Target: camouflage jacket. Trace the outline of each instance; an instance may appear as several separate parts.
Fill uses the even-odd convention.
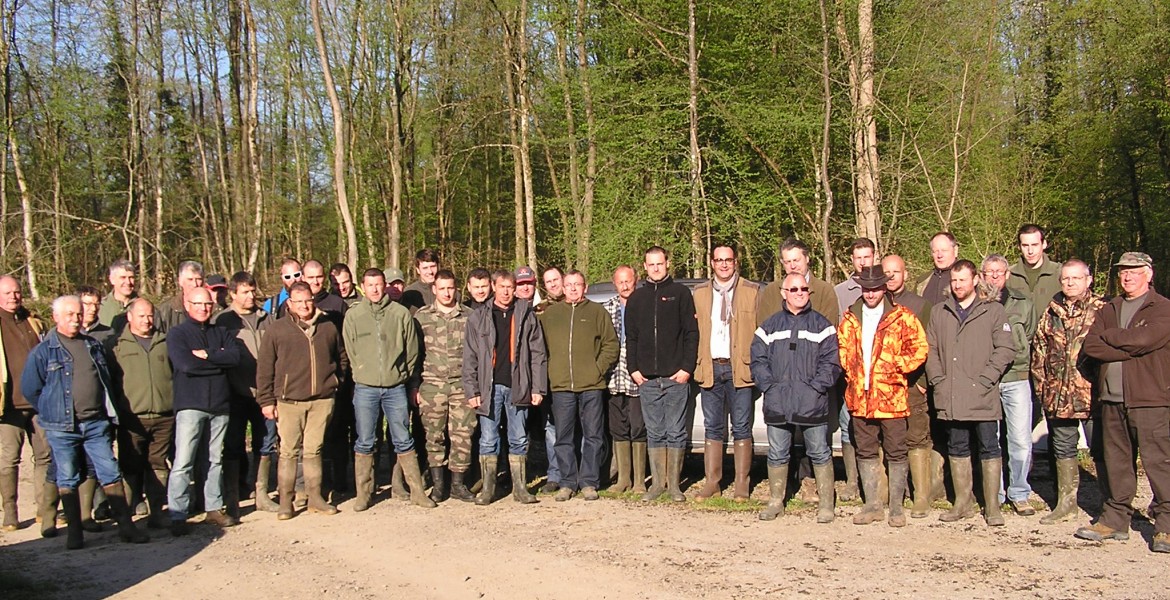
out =
[[[1081,357],[1082,344],[1099,310],[1105,303],[1103,299],[1090,292],[1078,299],[1069,299],[1061,292],[1054,297],[1039,321],[1031,355],[1031,371],[1036,393],[1048,418],[1083,419],[1089,418],[1093,395],[1091,382],[1078,367]]]
[[[423,343],[420,373],[411,387],[417,388],[419,382],[434,385],[458,384],[461,380],[464,344],[467,320],[473,310],[458,302],[454,311],[443,314],[433,303],[418,310],[414,316]]]

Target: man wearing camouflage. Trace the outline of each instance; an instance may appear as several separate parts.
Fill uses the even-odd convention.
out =
[[[467,319],[473,310],[457,301],[455,276],[450,270],[440,269],[431,288],[436,301],[414,313],[423,341],[421,372],[411,391],[413,401],[419,408],[426,437],[426,452],[433,483],[431,499],[438,503],[446,499],[444,465],[451,473],[450,496],[466,502],[474,501],[474,496],[463,481],[471,463],[471,441],[476,421],[476,413],[466,401],[461,384],[463,349]],[[445,447],[445,437],[450,439],[449,455]]]

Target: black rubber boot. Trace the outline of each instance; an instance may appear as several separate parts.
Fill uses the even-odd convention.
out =
[[[84,545],[84,538],[81,514],[80,499],[76,490],[59,489],[59,496],[67,521],[67,530],[66,549],[71,550],[81,549]]]

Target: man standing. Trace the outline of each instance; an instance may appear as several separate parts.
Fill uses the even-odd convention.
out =
[[[1093,383],[1081,372],[1083,343],[1105,301],[1092,291],[1092,275],[1087,263],[1074,259],[1065,262],[1060,271],[1061,289],[1050,302],[1038,325],[1031,356],[1031,373],[1047,422],[1047,426],[1056,463],[1057,487],[1057,502],[1052,512],[1039,520],[1043,525],[1065,521],[1078,513],[1077,497],[1080,475],[1077,453],[1081,427],[1091,415],[1094,407]],[[1086,365],[1092,378],[1095,369]]]
[[[612,279],[617,295],[602,305],[609,312],[619,343],[619,356],[608,382],[609,397],[608,410],[609,431],[614,443],[614,454],[618,469],[617,482],[609,489],[618,493],[629,491],[646,493],[645,483],[647,452],[647,438],[637,386],[631,378],[627,366],[628,353],[625,316],[628,300],[636,288],[637,279],[634,268],[623,265],[614,270]]]
[[[515,298],[525,300],[532,304],[535,310],[538,304],[536,282],[536,276],[534,270],[527,266],[520,266],[515,273],[516,287]]]
[[[283,317],[286,311],[286,304],[290,289],[293,284],[302,280],[303,274],[301,264],[296,258],[285,258],[282,262],[280,270],[282,288],[276,296],[268,298],[263,305],[263,310],[275,319]]]
[[[390,267],[383,270],[386,286],[384,294],[392,301],[403,305],[410,309],[411,307],[406,304],[404,273],[399,269]],[[417,309],[411,309],[412,313]]]
[[[133,299],[137,298],[136,287],[136,266],[127,259],[118,259],[111,264],[108,271],[108,278],[111,285],[111,292],[101,301],[98,320],[103,325],[117,329],[124,325],[124,320],[115,325],[116,318],[124,313]]]
[[[763,395],[763,414],[768,427],[769,450],[768,463],[770,498],[766,507],[759,515],[760,520],[773,520],[783,514],[792,440],[797,428],[801,430],[818,485],[818,523],[828,523],[835,519],[831,449],[829,444],[828,423],[830,412],[829,394],[841,375],[836,329],[828,320],[810,307],[810,287],[803,274],[791,273],[781,281],[784,308],[768,318],[756,330],[751,349],[751,369],[753,378]]]
[[[2,500],[4,516],[2,527],[4,531],[16,531],[20,522],[17,510],[19,466],[25,441],[32,447],[35,497],[43,535],[50,537],[56,534],[55,525],[58,499],[56,483],[45,483],[51,460],[51,452],[42,427],[35,418],[35,411],[21,391],[21,379],[23,370],[30,353],[40,342],[45,329],[44,322],[24,307],[20,283],[16,278],[6,275],[0,277],[0,377],[2,381],[2,396],[0,400],[0,496]]]
[[[112,346],[116,333],[111,327],[101,324],[99,320],[99,314],[101,299],[98,289],[87,285],[77,286],[74,294],[80,298],[82,303],[82,332],[93,338],[105,347]]]
[[[539,501],[526,490],[526,459],[528,444],[526,426],[528,407],[540,405],[547,393],[547,357],[543,334],[529,301],[515,298],[515,277],[511,272],[500,270],[493,274],[493,300],[491,306],[478,309],[469,317],[466,332],[462,370],[462,385],[470,406],[478,411],[480,430],[480,460],[484,486],[475,504],[488,506],[494,499],[496,480],[496,459],[500,449],[501,418],[506,419],[509,454],[514,500],[527,505]]]
[[[238,521],[224,511],[222,461],[224,439],[230,417],[231,391],[228,373],[240,363],[243,351],[234,335],[224,328],[209,323],[215,303],[207,289],[198,287],[189,291],[185,302],[188,318],[167,332],[167,352],[174,372],[175,454],[168,486],[168,499],[172,534],[179,537],[188,533],[187,520],[196,459],[206,455],[206,476],[203,493],[204,505],[207,510],[206,522],[224,527],[234,526]]]
[[[167,461],[174,438],[175,420],[173,409],[172,370],[167,351],[166,335],[154,329],[154,307],[147,299],[139,298],[131,302],[126,314],[127,326],[112,343],[112,372],[118,393],[115,402],[119,410],[118,457],[132,500],[137,501],[144,493],[150,513],[148,527],[165,528],[170,521],[162,509],[166,501],[169,470]]]
[[[1034,515],[1035,511],[1028,501],[1032,490],[1028,481],[1032,463],[1033,404],[1030,377],[1031,345],[1036,329],[1036,318],[1031,301],[1018,291],[1007,286],[1008,262],[1002,255],[992,254],[983,260],[980,294],[986,300],[998,302],[1004,306],[1012,332],[1016,354],[1011,366],[1000,382],[1000,399],[1003,407],[1008,457],[1008,481],[1006,496],[1016,513],[1022,516]]]
[[[331,292],[340,298],[345,303],[347,307],[351,307],[358,302],[361,298],[358,288],[354,283],[352,272],[347,264],[343,263],[334,263],[330,269]]]
[[[934,400],[939,419],[946,423],[948,434],[948,450],[956,498],[952,509],[940,516],[940,520],[950,523],[974,515],[973,479],[971,458],[975,437],[978,441],[982,472],[985,520],[989,526],[1001,526],[1005,523],[1000,510],[999,495],[1002,477],[1002,463],[997,424],[1003,416],[1003,406],[1000,400],[999,382],[1017,354],[1011,328],[1003,305],[980,298],[976,293],[978,278],[975,264],[968,260],[957,260],[951,270],[951,298],[933,308],[927,331],[929,351],[926,367],[928,381],[934,389]]]
[[[1134,458],[1140,451],[1142,464],[1153,491],[1151,516],[1154,521],[1154,536],[1150,550],[1161,553],[1170,552],[1170,431],[1167,427],[1170,414],[1170,301],[1152,289],[1153,265],[1149,255],[1141,252],[1125,252],[1117,263],[1122,294],[1100,308],[1082,347],[1085,355],[1100,362],[1101,423],[1108,488],[1108,498],[1097,524],[1077,529],[1076,537],[1094,541],[1128,539],[1137,481]]]
[[[537,291],[534,271],[524,265],[517,270],[517,298],[527,300],[534,305],[534,310],[538,317],[550,306],[563,300],[563,275],[558,267],[548,267],[541,278],[545,281],[550,296],[537,303],[535,299]],[[555,450],[557,434],[552,402],[544,402],[538,410],[540,420],[544,423],[544,443],[547,461],[546,482],[540,489],[541,493],[554,493],[560,489],[561,473]]]
[[[257,360],[257,400],[266,418],[277,421],[280,440],[280,458],[278,468],[279,507],[277,518],[285,521],[293,516],[292,504],[298,454],[302,460],[309,511],[329,515],[337,514],[337,510],[322,497],[323,470],[321,456],[325,431],[332,413],[335,393],[345,376],[348,363],[341,332],[335,319],[315,307],[310,286],[304,282],[296,282],[289,289],[288,315],[272,322],[262,337]]]
[[[68,520],[66,549],[80,549],[83,545],[82,517],[77,489],[87,457],[93,463],[97,476],[107,495],[123,541],[133,543],[147,543],[150,538],[135,527],[124,493],[120,472],[112,451],[113,428],[117,423],[117,415],[112,399],[112,386],[104,349],[94,340],[81,332],[81,304],[77,296],[62,296],[53,301],[53,318],[56,326],[28,356],[20,378],[21,392],[36,413],[54,458],[58,491]],[[46,513],[42,518],[55,519]]]
[[[467,487],[464,478],[471,464],[471,443],[476,421],[475,411],[468,405],[461,386],[463,353],[467,321],[473,310],[457,302],[455,275],[450,270],[442,269],[437,273],[433,287],[436,302],[414,313],[423,342],[421,373],[416,388],[412,391],[413,401],[419,408],[426,437],[426,451],[433,484],[431,499],[438,503],[446,498],[445,469],[451,472],[450,496],[468,502],[476,499]],[[449,438],[449,453],[445,444]]]
[[[381,414],[385,414],[391,440],[410,491],[410,499],[416,505],[432,509],[437,504],[425,495],[414,441],[410,429],[410,415],[407,384],[416,371],[420,357],[416,326],[407,308],[391,301],[385,294],[385,275],[376,269],[369,269],[363,275],[362,285],[365,298],[347,314],[342,331],[355,382],[353,401],[358,441],[354,445],[355,473],[357,496],[354,511],[364,511],[369,507],[374,487],[374,461],[375,431]]]
[[[431,304],[435,301],[431,288],[440,265],[440,257],[437,251],[424,248],[416,253],[413,263],[414,269],[417,279],[404,289],[402,303],[409,308],[412,314],[420,308]],[[389,275],[386,282],[391,283]]]
[[[750,495],[749,475],[753,456],[753,421],[752,382],[750,369],[751,345],[757,323],[756,307],[759,296],[759,285],[739,277],[736,249],[728,243],[714,246],[711,257],[712,279],[701,284],[693,291],[699,333],[698,356],[695,379],[700,388],[704,425],[705,486],[694,497],[700,500],[719,495],[723,469],[724,448],[730,414],[735,473],[733,497],[737,501],[746,501]]]
[[[490,272],[483,268],[476,268],[469,273],[466,286],[468,293],[468,297],[463,303],[473,310],[486,305],[490,304],[491,294],[491,276]]]
[[[805,278],[806,283],[810,290],[810,302],[813,310],[817,312],[833,323],[838,322],[840,316],[837,297],[832,285],[812,275],[810,268],[810,252],[807,244],[794,238],[789,238],[780,246],[780,254],[785,274],[798,274]],[[781,282],[784,278],[780,278],[765,287],[761,293],[757,314],[757,322],[761,323],[769,317],[784,308]]]
[[[959,247],[957,240],[952,233],[944,231],[935,234],[932,238],[930,244],[931,253],[934,269],[923,274],[915,282],[915,291],[933,306],[942,303],[950,298],[951,290],[951,282],[950,271],[958,257]]]
[[[331,294],[326,286],[327,274],[324,266],[320,261],[310,260],[304,263],[302,270],[302,280],[308,284],[313,297],[316,308],[325,312],[336,314],[339,322],[345,314],[349,305],[339,296]]]
[[[679,486],[683,460],[689,444],[685,419],[689,384],[697,362],[699,335],[693,298],[689,288],[672,280],[667,250],[659,246],[653,246],[644,253],[644,265],[647,275],[646,284],[632,293],[627,305],[626,335],[628,344],[627,365],[631,378],[638,387],[646,425],[653,486],[642,496],[643,501],[652,501],[668,491],[672,501],[683,502],[685,497]]]
[[[324,493],[327,497],[330,490],[340,493],[348,490],[349,465],[352,458],[351,447],[355,425],[352,397],[352,389],[344,383],[348,378],[342,377],[343,383],[336,392],[333,410],[325,436],[325,444],[322,454],[324,469]],[[340,327],[349,306],[338,296],[329,292],[326,286],[327,275],[324,265],[315,259],[304,262],[302,278],[310,287],[315,307],[331,316]]]
[[[551,304],[540,318],[549,350],[548,369],[556,434],[556,458],[561,476],[556,501],[567,501],[579,490],[584,500],[597,500],[600,483],[600,460],[603,449],[604,394],[606,386],[606,375],[617,360],[619,352],[617,337],[609,314],[598,304],[584,297],[587,287],[584,276],[580,271],[572,270],[563,276],[564,301]],[[578,462],[575,438],[580,423],[582,441],[580,462]]]
[[[159,308],[159,313],[156,326],[160,331],[165,332],[187,320],[188,314],[185,304],[187,295],[191,290],[204,287],[204,270],[201,263],[188,260],[180,263],[177,270],[176,281],[178,289],[177,294]]]
[[[555,303],[562,301],[565,296],[564,282],[563,281],[564,275],[560,269],[554,265],[545,269],[542,275],[542,281],[544,284],[547,296],[537,307],[538,314]]]
[[[856,238],[850,246],[850,255],[854,271],[852,275],[834,287],[835,294],[837,298],[839,314],[843,316],[854,305],[861,296],[862,290],[861,286],[857,283],[856,278],[863,268],[874,265],[876,248],[874,242],[867,238]]]
[[[1018,239],[1021,256],[1019,261],[1010,268],[1011,278],[1007,284],[1017,289],[1033,303],[1035,318],[1038,322],[1047,309],[1048,305],[1062,288],[1059,279],[1061,275],[1061,266],[1049,259],[1046,254],[1047,244],[1044,230],[1036,224],[1023,224],[1018,231]]]
[[[889,465],[889,525],[895,527],[906,526],[903,503],[909,467],[906,439],[910,410],[907,376],[915,372],[925,362],[928,350],[925,331],[918,319],[908,308],[889,301],[887,286],[889,278],[880,267],[868,266],[861,269],[854,278],[862,289],[862,297],[844,313],[839,332],[839,354],[846,381],[845,403],[851,413],[861,478],[865,493],[865,508],[853,518],[854,524],[868,524],[881,519],[883,511],[878,492],[882,467],[878,451],[879,441]]]

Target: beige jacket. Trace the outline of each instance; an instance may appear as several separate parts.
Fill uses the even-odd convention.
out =
[[[759,303],[761,286],[740,277],[733,292],[731,326],[731,349],[733,378],[735,387],[749,387],[753,385],[750,369],[752,341],[757,324],[757,310]],[[712,332],[711,312],[715,297],[712,283],[708,280],[695,288],[693,294],[699,331],[698,361],[694,379],[701,388],[714,386],[713,362],[710,347]]]

